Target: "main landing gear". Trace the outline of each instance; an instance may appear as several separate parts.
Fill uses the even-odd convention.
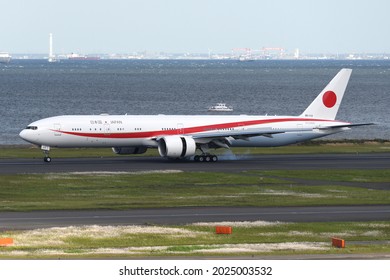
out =
[[[43,145],[42,144],[41,149],[43,152],[45,156],[44,157],[44,162],[50,163],[51,161],[51,157],[49,155],[50,148],[49,146],[45,146]]]
[[[215,155],[207,154],[203,154],[201,155],[195,155],[194,160],[196,162],[216,162],[218,161],[218,157]]]
[[[204,144],[205,145],[201,145],[197,148],[203,153],[200,155],[195,155],[194,157],[194,161],[197,162],[216,162],[218,161],[218,157],[209,153],[209,149],[208,145]]]

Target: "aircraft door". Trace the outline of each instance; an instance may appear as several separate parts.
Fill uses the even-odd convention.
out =
[[[303,129],[303,124],[297,124],[297,129]],[[302,136],[302,132],[301,131],[297,131],[297,136],[301,137]]]
[[[177,134],[182,135],[184,134],[184,127],[183,123],[178,123],[177,126]]]
[[[239,123],[236,129],[237,130],[239,130],[244,131],[245,129],[245,124],[243,123]]]
[[[110,130],[110,124],[107,122],[105,122],[104,125],[104,134],[106,135],[110,135],[111,131]]]
[[[61,136],[62,132],[61,134],[61,124],[59,123],[55,123],[53,126],[54,130],[53,128],[54,132],[54,136]]]

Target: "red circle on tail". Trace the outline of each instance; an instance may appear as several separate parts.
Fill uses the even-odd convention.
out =
[[[325,92],[322,98],[323,102],[323,104],[328,108],[333,108],[337,101],[337,97],[335,93],[332,91],[328,91],[326,92]]]

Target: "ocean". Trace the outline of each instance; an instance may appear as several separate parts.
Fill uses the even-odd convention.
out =
[[[368,122],[376,122],[376,126],[360,127],[323,139],[390,139],[389,107],[390,103],[390,61],[340,61],[336,60],[296,61],[265,61],[241,62],[230,60],[109,60],[89,61],[72,61],[64,60],[57,63],[49,63],[44,60],[14,60],[9,64],[0,64],[0,123],[2,130],[0,137],[0,145],[26,144],[18,136],[19,132],[30,123],[39,119],[56,115],[79,114],[207,114],[207,107],[220,102],[234,106],[233,114],[264,115],[300,115],[311,102],[341,68],[353,68],[353,73],[336,119],[355,123]]]

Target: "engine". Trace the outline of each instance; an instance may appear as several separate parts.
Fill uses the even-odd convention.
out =
[[[135,154],[142,154],[146,152],[147,150],[147,148],[145,147],[113,147],[112,149],[114,153],[122,155]]]
[[[161,138],[158,142],[158,149],[159,153],[162,157],[175,158],[183,158],[195,155],[196,149],[196,144],[193,138],[186,136],[168,136]]]

